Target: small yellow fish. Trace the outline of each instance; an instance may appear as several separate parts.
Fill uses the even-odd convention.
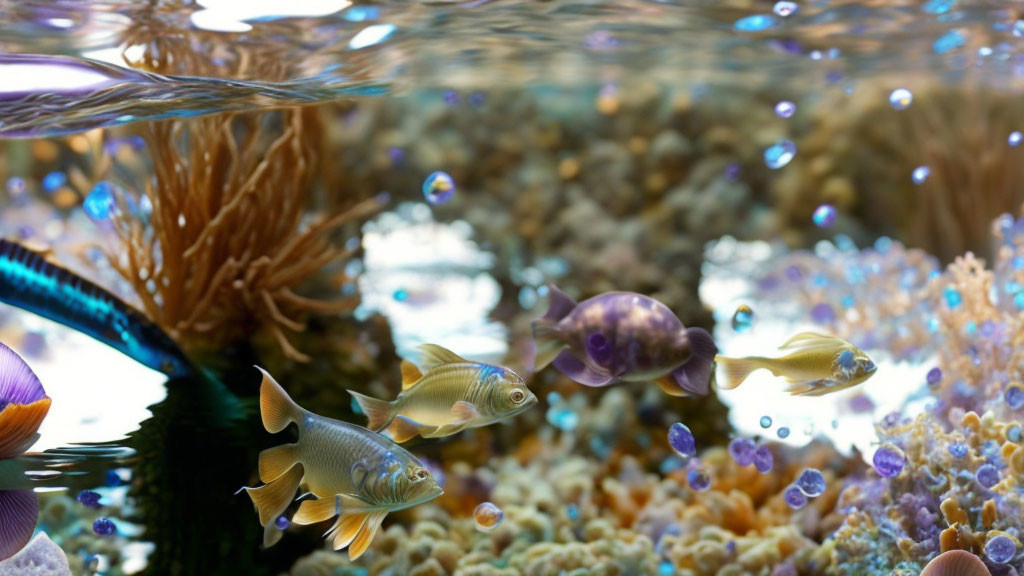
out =
[[[740,358],[716,357],[716,361],[723,371],[724,381],[719,387],[725,389],[737,388],[752,372],[762,368],[770,370],[775,376],[784,378],[791,384],[786,390],[794,395],[819,396],[855,386],[871,377],[877,370],[875,363],[859,348],[839,338],[808,332],[798,334],[781,346],[780,350],[794,349],[789,355],[778,358],[752,356]]]
[[[420,368],[407,361],[402,362],[403,389],[394,401],[389,402],[350,391],[368,418],[367,428],[378,432],[385,429],[395,442],[402,443],[418,435],[427,438],[438,438],[452,435],[464,429],[484,426],[520,414],[537,403],[537,397],[527,388],[523,379],[510,369],[466,360],[441,346],[426,344],[419,348],[421,352]]]
[[[255,504],[264,533],[264,546],[271,546],[282,537],[276,522],[293,500],[300,485],[315,498],[302,501],[292,520],[295,524],[306,525],[339,517],[326,535],[336,551],[348,546],[349,557],[354,560],[365,552],[388,512],[412,507],[438,497],[442,491],[429,471],[411,454],[385,437],[358,426],[314,414],[299,407],[267,372],[260,369],[264,376],[259,395],[263,423],[268,432],[279,433],[294,422],[298,428],[298,442],[265,449],[259,456],[259,477],[266,484],[255,488],[244,488]]]

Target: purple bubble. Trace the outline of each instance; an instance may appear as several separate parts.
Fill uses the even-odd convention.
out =
[[[826,482],[823,475],[819,470],[812,468],[806,468],[793,484],[804,494],[809,497],[817,497],[824,493],[826,486]]]
[[[102,536],[108,536],[114,534],[116,531],[116,526],[112,521],[106,518],[98,518],[93,525],[93,530],[95,534]]]
[[[803,492],[795,485],[791,485],[786,488],[783,494],[786,504],[791,508],[795,510],[803,508],[808,502],[807,498]]]
[[[759,446],[756,450],[753,457],[753,463],[758,472],[762,474],[766,474],[772,470],[774,463],[774,458],[770,450],[764,446]]]
[[[837,317],[835,312],[832,306],[826,303],[818,303],[811,310],[811,317],[814,322],[820,324],[830,324],[836,321]]]
[[[282,515],[277,517],[275,521],[275,527],[280,530],[285,530],[289,527],[291,523],[288,518]]]
[[[985,464],[978,468],[975,476],[978,483],[988,490],[1000,482],[1000,476],[997,468],[990,464]]]
[[[893,478],[899,475],[905,464],[905,457],[899,449],[893,446],[881,446],[875,453],[873,457],[873,462],[874,468],[879,475],[888,478]]]
[[[88,490],[84,490],[78,495],[77,500],[83,505],[89,508],[96,509],[101,508],[100,500],[102,496],[96,492]]]
[[[689,428],[683,424],[676,422],[670,428],[668,434],[668,441],[673,450],[684,457],[692,457],[696,455],[695,439]]]
[[[745,438],[734,438],[729,445],[729,451],[730,455],[737,464],[741,466],[747,466],[753,463],[754,455],[756,451],[756,446],[752,440]]]
[[[942,377],[942,371],[939,367],[935,367],[930,369],[926,377],[927,384],[930,386],[934,386],[938,385],[941,381]]]

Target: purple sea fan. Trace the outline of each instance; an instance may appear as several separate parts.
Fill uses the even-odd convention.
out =
[[[0,343],[0,459],[18,456],[29,448],[38,438],[37,430],[50,409],[51,400],[47,397],[40,381],[21,357],[4,344]]]

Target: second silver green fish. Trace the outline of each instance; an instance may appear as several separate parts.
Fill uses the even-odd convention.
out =
[[[395,442],[404,442],[418,435],[427,438],[437,438],[451,435],[465,429],[488,425],[520,414],[537,403],[537,398],[529,391],[523,379],[511,370],[503,367],[469,361],[440,346],[429,344],[420,347],[421,355],[419,368],[407,361],[402,363],[403,390],[394,401],[389,402],[350,391],[368,418],[367,428],[376,431],[386,430]]]

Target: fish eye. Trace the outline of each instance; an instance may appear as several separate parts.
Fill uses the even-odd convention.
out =
[[[424,468],[418,468],[414,470],[412,479],[415,481],[419,481],[426,480],[431,474]]]
[[[522,403],[526,399],[526,395],[524,391],[520,389],[514,389],[510,392],[509,397],[512,402],[516,404]]]

